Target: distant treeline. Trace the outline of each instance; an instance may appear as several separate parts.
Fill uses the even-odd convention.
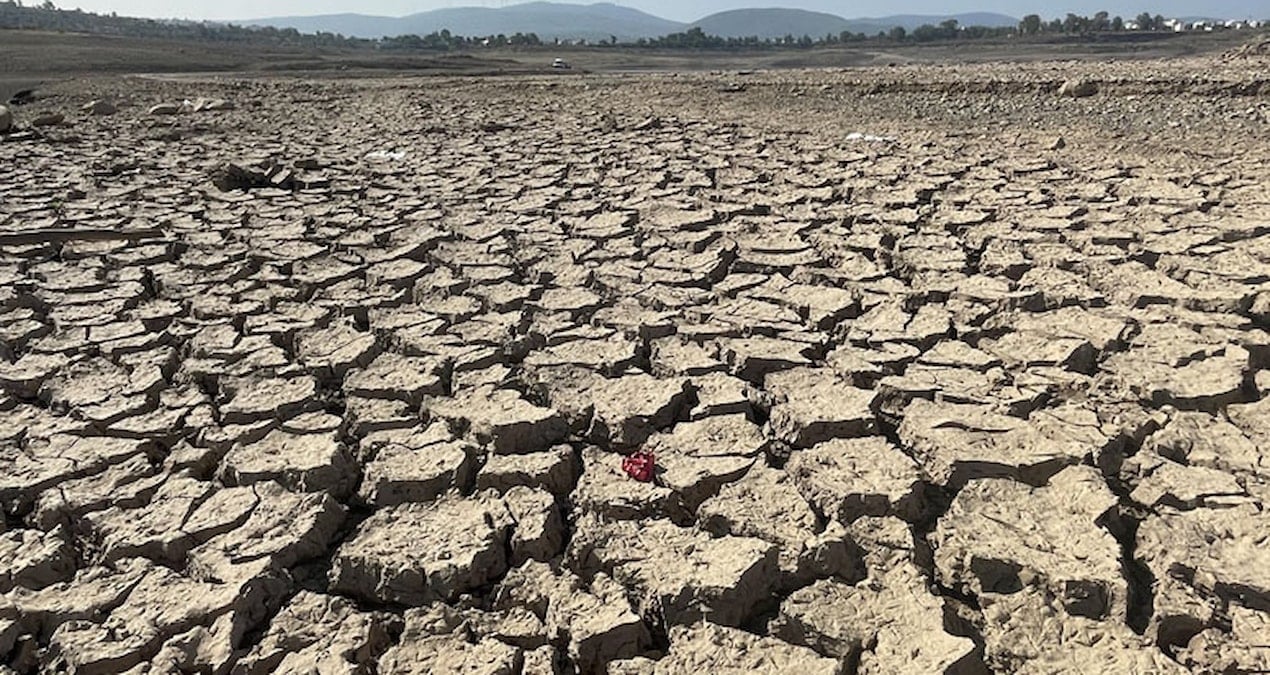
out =
[[[560,40],[545,41],[533,33],[516,33],[512,35],[458,36],[445,29],[426,35],[405,35],[375,39],[355,38],[327,32],[307,34],[292,28],[260,26],[240,26],[228,23],[146,19],[59,9],[49,0],[37,6],[26,6],[19,0],[0,0],[0,29],[29,29],[135,37],[303,47],[326,47],[440,52],[495,47],[530,48],[562,44]],[[713,36],[698,28],[654,38],[641,38],[633,42],[621,41],[615,36],[599,41],[571,40],[564,43],[578,45],[667,49],[718,50],[799,49],[821,46],[882,41],[924,43],[942,41],[1002,38],[1014,36],[1069,35],[1129,31],[1175,31],[1180,23],[1144,12],[1130,21],[1100,11],[1091,17],[1067,14],[1065,18],[1047,21],[1035,14],[1024,17],[1016,27],[963,26],[951,19],[935,25],[922,25],[909,31],[900,26],[872,35],[847,31],[819,36],[786,36],[775,38]]]
[[[0,4],[0,29],[21,29],[84,33],[129,37],[296,46],[373,46],[375,41],[350,38],[330,33],[303,34],[294,29],[281,29],[270,27],[246,27],[221,23],[147,19],[97,14],[75,10],[60,10],[47,0],[38,6],[24,6],[20,0],[2,0]]]

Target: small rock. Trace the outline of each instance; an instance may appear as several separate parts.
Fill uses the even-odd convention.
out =
[[[170,116],[179,114],[181,111],[181,106],[170,103],[163,103],[149,107],[148,114],[154,116]]]
[[[234,190],[245,190],[270,186],[269,178],[266,174],[232,163],[225,163],[212,172],[212,183],[223,192],[228,192]]]
[[[6,106],[0,106],[0,134],[9,131],[13,125],[13,116]]]
[[[1095,82],[1083,78],[1067,79],[1059,88],[1058,93],[1060,97],[1082,98],[1092,96],[1098,93],[1098,87]]]
[[[83,106],[82,110],[87,113],[94,116],[108,116],[117,113],[117,107],[112,103],[108,101],[97,99]]]
[[[50,112],[46,112],[38,115],[31,120],[30,125],[33,127],[45,127],[61,125],[65,121],[65,117],[62,113]],[[0,113],[1,118],[4,113]],[[1,121],[0,126],[4,126]]]

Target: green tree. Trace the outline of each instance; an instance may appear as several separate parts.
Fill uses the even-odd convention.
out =
[[[1036,14],[1030,14],[1023,17],[1020,23],[1019,28],[1020,32],[1026,35],[1035,35],[1041,32],[1043,24],[1040,16]]]
[[[894,41],[903,41],[907,36],[907,30],[902,26],[895,26],[890,31],[888,35],[889,38]]]

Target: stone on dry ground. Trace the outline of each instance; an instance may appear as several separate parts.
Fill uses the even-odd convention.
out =
[[[0,466],[0,671],[93,673],[422,672],[590,673],[723,672],[1254,672],[1267,669],[1266,503],[1270,496],[1270,249],[1264,60],[1255,49],[1167,60],[929,65],[754,73],[719,106],[718,74],[412,80],[363,78],[79,79],[41,86],[40,110],[10,109],[21,132],[0,138]],[[658,457],[652,483],[632,481],[621,460],[640,449]],[[1097,96],[1055,98],[1065,81],[1096,83]],[[193,101],[158,129],[149,111]]]

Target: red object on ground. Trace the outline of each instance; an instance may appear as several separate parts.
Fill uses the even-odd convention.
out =
[[[632,478],[641,482],[649,482],[653,480],[655,465],[655,458],[652,452],[640,450],[624,458],[622,462],[622,469]]]

